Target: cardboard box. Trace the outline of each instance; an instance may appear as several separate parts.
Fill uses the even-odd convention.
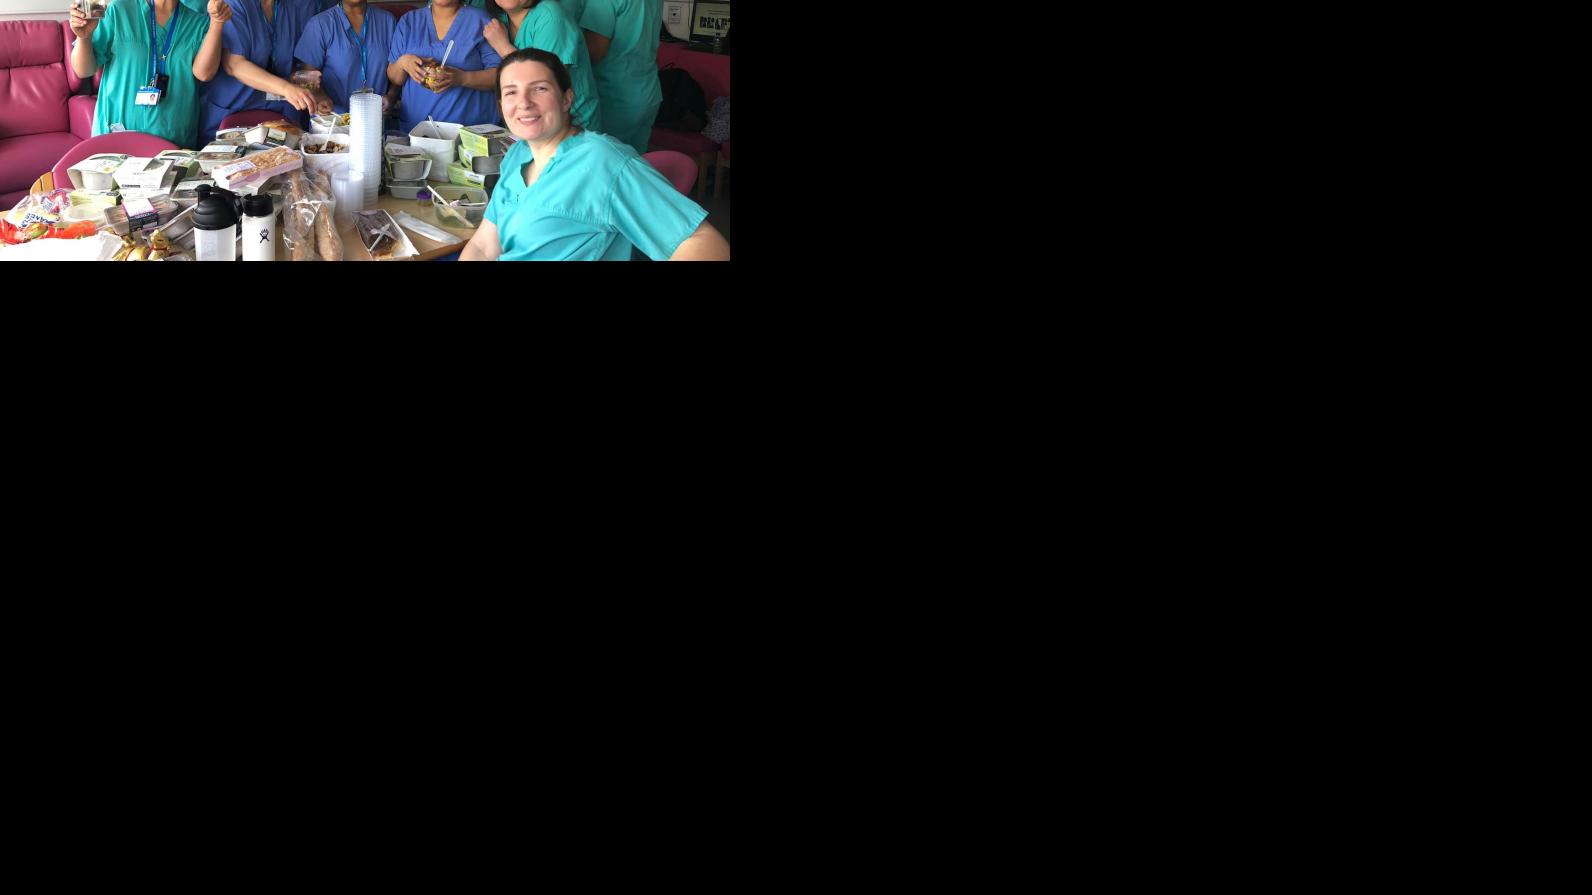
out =
[[[493,124],[478,124],[462,128],[458,135],[461,151],[467,151],[473,155],[491,155],[492,137],[508,133],[503,127]]]
[[[114,179],[121,189],[135,188],[156,189],[174,186],[178,176],[183,170],[170,159],[148,158],[130,156],[115,170]]]
[[[472,170],[463,166],[456,161],[447,167],[447,182],[451,184],[480,188],[484,188],[487,175],[476,173]]]
[[[115,174],[121,165],[129,156],[124,154],[104,153],[89,156],[68,169],[68,174],[74,188],[83,190],[107,191],[116,188]]]
[[[245,141],[249,143],[260,143],[297,148],[303,132],[301,128],[286,120],[262,123],[249,130],[245,135]]]

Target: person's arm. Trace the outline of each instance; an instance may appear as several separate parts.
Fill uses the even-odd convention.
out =
[[[424,72],[420,69],[424,60],[414,54],[403,54],[394,62],[389,64],[387,68],[387,75],[390,85],[394,87],[401,87],[406,80],[411,77],[418,81],[424,81]]]
[[[497,261],[501,253],[497,227],[491,220],[483,219],[476,231],[459,256],[459,261]]]
[[[222,50],[221,66],[227,73],[249,87],[269,93],[281,95],[297,109],[308,112],[315,108],[315,98],[311,92],[258,66],[243,56]]]
[[[711,225],[705,219],[695,231],[680,244],[668,260],[673,261],[730,261],[730,247],[728,241]]]
[[[208,82],[216,75],[221,59],[224,24],[232,17],[232,8],[223,0],[209,0],[207,7],[209,18],[209,25],[201,47],[193,62],[192,69],[193,76],[199,81]]]
[[[494,18],[483,28],[483,39],[501,56],[506,56],[515,51],[515,47],[504,25]]]
[[[81,79],[91,78],[99,68],[93,46],[92,36],[100,20],[87,18],[75,6],[70,9],[69,18],[70,27],[75,37],[71,57],[71,62],[75,75]]]
[[[594,66],[599,65],[606,56],[611,44],[611,38],[592,31],[582,29],[587,44],[590,57]]]
[[[497,70],[496,66],[476,71],[464,71],[453,66],[444,66],[441,73],[434,81],[433,91],[439,94],[453,87],[459,86],[482,91],[496,91]]]

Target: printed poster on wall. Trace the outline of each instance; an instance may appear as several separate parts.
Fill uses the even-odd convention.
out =
[[[691,38],[710,38],[714,36],[722,36],[728,31],[730,24],[730,2],[702,2],[695,3],[692,22]]]

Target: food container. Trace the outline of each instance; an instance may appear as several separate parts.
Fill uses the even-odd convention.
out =
[[[290,121],[279,120],[256,125],[245,134],[245,141],[251,143],[262,143],[285,146],[289,148],[297,148],[304,131]]]
[[[197,187],[202,184],[214,186],[214,181],[207,178],[201,178],[182,181],[175,186],[171,193],[171,199],[184,208],[192,208],[198,201]]]
[[[467,151],[474,156],[491,155],[491,145],[494,138],[506,134],[505,128],[494,124],[479,124],[467,126],[461,129],[458,136],[461,148]]]
[[[68,223],[74,223],[87,221],[99,226],[105,224],[106,207],[86,205],[72,205],[62,212],[62,220]]]
[[[403,199],[418,199],[420,191],[427,190],[433,185],[422,179],[409,181],[389,180],[387,184],[387,189],[392,196]]]
[[[471,162],[472,172],[480,175],[496,174],[500,173],[499,169],[502,156],[491,156],[483,155],[472,157]]]
[[[217,142],[207,145],[196,157],[201,173],[209,175],[218,166],[227,165],[237,161],[241,158],[244,148],[242,144],[237,144]]]
[[[250,127],[236,127],[217,130],[214,142],[228,143],[241,146],[249,142],[247,135],[253,129]]]
[[[456,155],[456,144],[462,125],[448,122],[436,122],[434,128],[432,121],[418,123],[410,132],[410,145],[422,148],[431,158],[433,163],[430,172],[427,176],[430,181],[447,182],[449,175],[448,168],[454,162]]]
[[[251,194],[271,177],[303,168],[303,155],[296,150],[283,147],[278,147],[270,151],[251,155],[231,164],[218,167],[211,172],[218,186],[234,192],[244,191]]]
[[[434,161],[424,149],[412,146],[388,145],[385,154],[390,180],[401,181],[413,181],[426,179],[434,166]]]
[[[186,169],[176,166],[172,159],[149,158],[130,156],[117,168],[113,176],[117,185],[123,189],[132,188],[143,188],[150,189],[169,188],[177,182],[177,176]]]
[[[115,173],[120,166],[129,156],[122,154],[98,154],[87,157],[67,170],[74,187],[78,189],[100,191],[116,189]]]
[[[445,225],[461,227],[477,227],[481,223],[488,201],[487,193],[482,189],[449,185],[432,186],[433,203],[439,220]]]
[[[446,182],[456,185],[480,188],[484,188],[487,175],[475,173],[458,162],[454,162],[448,166],[447,171]]]
[[[362,247],[375,260],[402,260],[419,254],[406,234],[387,211],[379,209],[355,212],[353,216],[355,220],[354,235],[359,241]],[[372,231],[382,232],[387,236],[376,246],[377,252],[371,252]]]
[[[345,134],[320,134],[303,136],[300,146],[306,170],[326,173],[328,177],[335,173],[348,170],[352,156],[351,137]],[[332,151],[324,151],[330,146]]]
[[[310,120],[310,134],[348,134],[350,131],[351,113],[312,116]]]

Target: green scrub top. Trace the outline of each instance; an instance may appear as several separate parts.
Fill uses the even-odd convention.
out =
[[[180,1],[166,25],[156,27],[157,49],[164,47],[168,29],[174,27],[167,64],[168,85],[157,106],[136,105],[137,90],[150,82],[152,56],[149,26],[150,5],[147,0],[120,0],[112,3],[91,37],[97,63],[104,68],[97,100],[92,133],[98,135],[111,132],[113,125],[120,124],[123,130],[149,133],[170,141],[182,148],[203,148],[196,142],[201,88],[192,73],[193,63],[210,25],[209,15],[199,13]]]
[[[667,260],[707,217],[707,211],[679,192],[666,178],[624,144],[607,135],[586,131],[564,138],[532,187],[525,186],[523,167],[533,159],[528,142],[515,142],[499,165],[502,173],[484,215],[497,227],[501,251],[499,260],[596,261],[630,261],[632,244],[653,260]]]
[[[572,22],[579,28],[579,24],[581,20],[586,3],[586,0],[553,0],[553,2],[558,2],[562,7]]]
[[[600,94],[596,84],[588,49],[581,31],[567,16],[557,0],[543,0],[528,12],[514,39],[516,49],[537,48],[553,53],[564,63],[569,72],[575,97],[572,113],[583,128],[606,133],[601,112]],[[506,28],[512,29],[507,13],[497,16]]]
[[[580,24],[582,28],[609,38],[611,42],[606,57],[593,69],[601,101],[605,132],[634,148],[638,154],[646,153],[652,125],[662,96],[658,77],[657,54],[661,28],[662,4],[656,0],[587,0]]]

